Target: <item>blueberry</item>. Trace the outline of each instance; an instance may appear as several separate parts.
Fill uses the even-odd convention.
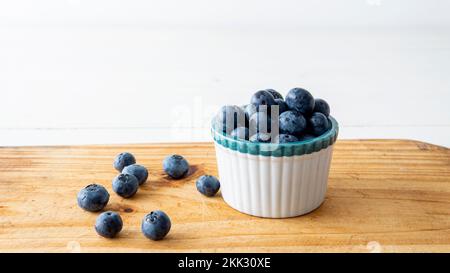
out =
[[[131,165],[136,163],[135,157],[130,153],[126,152],[124,152],[119,154],[118,154],[115,159],[113,165],[116,170],[120,172],[122,171],[125,166]]]
[[[251,99],[251,103],[255,106],[258,111],[263,111],[270,112],[270,108],[272,105],[276,105],[275,99],[273,95],[269,92],[265,90],[262,90],[258,91],[253,95]]]
[[[255,134],[250,137],[250,142],[261,143],[267,143],[271,142],[271,135],[269,134],[260,132],[260,133]]]
[[[230,136],[236,139],[247,140],[249,139],[249,129],[245,127],[238,127],[231,132]]]
[[[196,187],[199,192],[206,196],[211,197],[215,195],[218,191],[220,187],[220,183],[219,181],[216,177],[209,175],[202,175],[196,182]]]
[[[137,191],[139,186],[139,182],[137,178],[133,175],[120,173],[117,177],[116,176],[113,180],[112,185],[113,190],[120,196],[124,198],[128,198],[131,197],[136,194]]]
[[[215,118],[215,122],[216,130],[229,134],[233,130],[238,127],[245,126],[246,118],[244,110],[239,107],[235,105],[227,105],[222,107],[221,108]]]
[[[95,229],[98,234],[104,237],[108,238],[112,238],[114,237],[122,230],[123,224],[122,220],[119,214],[115,212],[109,211],[101,213],[98,217],[97,217],[95,225]]]
[[[330,125],[328,119],[324,114],[318,112],[314,112],[308,121],[311,129],[314,135],[319,136],[326,132],[330,127]]]
[[[325,100],[318,98],[315,100],[314,112],[319,112],[323,114],[327,117],[330,115],[330,108],[328,104]]]
[[[279,99],[283,100],[283,96],[280,93],[273,89],[266,89],[266,91],[267,91],[272,94],[272,95],[274,98],[275,99]]]
[[[314,107],[314,99],[312,95],[306,90],[301,88],[292,88],[288,93],[286,97],[286,103],[291,110],[294,110],[299,112],[305,115],[309,115],[313,111]]]
[[[88,211],[95,212],[102,210],[108,202],[110,196],[106,189],[102,186],[97,184],[90,184],[84,188],[78,193],[77,198],[78,205],[83,209]]]
[[[302,134],[298,137],[300,141],[304,141],[314,139],[315,137],[314,135],[307,133],[303,134]]]
[[[284,112],[289,110],[287,105],[283,99],[275,99],[276,102],[279,107],[279,115],[280,115]]]
[[[154,240],[160,240],[164,238],[169,232],[171,227],[171,223],[170,219],[167,214],[160,210],[156,210],[151,212],[145,216],[142,222],[141,228],[144,235],[148,238]]]
[[[292,135],[285,134],[281,134],[277,136],[276,135],[274,143],[285,143],[296,142],[300,140],[296,137]]]
[[[167,174],[171,177],[175,179],[180,179],[182,178],[188,173],[189,169],[189,165],[186,159],[183,157],[179,155],[170,155],[165,158],[163,162],[163,168],[166,173]]]
[[[282,113],[279,118],[279,123],[280,131],[283,133],[294,135],[298,134],[305,130],[307,124],[305,119],[301,113],[293,111],[287,111],[283,113]]]
[[[243,108],[246,116],[246,119],[249,120],[252,115],[257,112],[257,111],[256,107],[252,104],[249,104],[244,107],[246,108]]]
[[[272,121],[269,115],[265,112],[256,112],[250,117],[249,124],[249,130],[251,134],[252,134],[260,132],[267,133],[271,131],[272,123]]]
[[[123,174],[129,174],[134,176],[138,179],[139,185],[141,185],[146,182],[146,181],[148,177],[148,170],[143,166],[136,164],[131,164],[133,165],[126,166],[122,171]]]

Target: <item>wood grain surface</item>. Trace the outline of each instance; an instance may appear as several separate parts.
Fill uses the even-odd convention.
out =
[[[326,201],[316,211],[300,217],[285,219],[266,219],[249,216],[236,211],[226,205],[220,195],[210,198],[200,195],[195,188],[195,179],[204,174],[217,175],[215,153],[212,143],[38,147],[0,147],[0,252],[166,252],[170,251],[201,252],[426,252],[450,252],[450,149],[415,141],[393,140],[349,140],[337,142],[333,158]],[[90,183],[104,184],[112,196],[106,209],[120,212],[125,226],[117,239],[106,239],[97,235],[93,227],[97,213],[86,212],[77,207],[76,196],[80,189]],[[149,181],[140,188],[136,196],[130,199],[122,199],[111,190],[111,181],[117,173],[112,166],[113,156],[122,151],[132,152],[140,163],[150,169]],[[140,230],[140,224],[144,215],[154,209],[161,209],[167,212],[172,220],[172,229],[165,240],[156,242],[145,239]],[[171,180],[162,172],[162,161],[165,156],[172,153],[183,154],[191,164],[190,176],[182,180]]]

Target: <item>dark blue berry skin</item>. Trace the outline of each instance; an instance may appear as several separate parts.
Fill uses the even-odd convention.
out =
[[[232,131],[230,135],[232,138],[244,140],[248,140],[249,138],[249,129],[245,127],[238,127]]]
[[[133,165],[126,166],[122,171],[123,174],[129,174],[134,176],[138,179],[139,185],[141,185],[146,182],[146,181],[148,177],[148,171],[144,166],[136,164],[131,164]]]
[[[297,138],[301,141],[304,141],[314,139],[316,136],[313,135],[308,133],[306,133],[301,135]]]
[[[332,123],[330,119],[328,118],[327,117],[328,122],[328,126],[327,131],[331,129],[332,127]]]
[[[326,132],[330,127],[328,119],[324,114],[318,112],[314,112],[311,116],[308,121],[312,132],[314,135],[319,136]]]
[[[285,134],[281,134],[275,137],[275,143],[281,143],[279,144],[285,143],[296,142],[300,140],[296,137],[292,135]]]
[[[142,222],[141,229],[144,235],[148,238],[152,240],[160,240],[164,238],[169,232],[171,227],[171,223],[170,219],[167,214],[159,210],[155,210],[157,211],[153,211],[145,216]]]
[[[279,99],[283,100],[283,96],[280,93],[273,89],[266,89],[266,91],[267,91],[272,94],[272,95],[274,98],[275,99]]]
[[[170,155],[165,158],[163,162],[163,168],[166,174],[175,179],[180,179],[182,178],[188,173],[189,169],[189,165],[186,159],[183,157],[179,155]]]
[[[260,143],[267,143],[271,142],[271,135],[266,133],[259,133],[252,135],[249,140],[251,141],[249,142]]]
[[[285,100],[287,105],[288,105],[289,109],[297,111],[305,115],[308,115],[312,113],[314,108],[314,104],[315,102],[313,97],[307,90],[300,88],[292,88],[288,93]]]
[[[263,111],[270,112],[270,108],[272,105],[276,105],[275,99],[271,93],[265,90],[260,90],[255,93],[251,98],[251,104],[252,104],[256,107],[257,111]]]
[[[315,100],[314,112],[319,112],[323,114],[327,117],[330,115],[330,108],[328,104],[325,100],[318,98]]]
[[[280,115],[284,112],[288,111],[289,109],[287,105],[283,99],[275,99],[276,102],[279,107],[279,115]]]
[[[123,222],[119,214],[115,212],[109,211],[101,213],[98,217],[97,217],[95,225],[95,229],[98,234],[104,237],[108,238],[112,238],[116,236],[122,229],[123,225]]]
[[[269,115],[265,112],[256,112],[250,117],[249,124],[249,128],[250,134],[253,134],[261,132],[263,133],[267,133],[271,131],[272,123],[272,121]]]
[[[133,175],[120,173],[118,176],[113,179],[112,186],[113,190],[120,196],[124,198],[129,198],[135,195],[138,189],[139,185],[138,179]]]
[[[216,130],[229,134],[233,130],[238,127],[245,126],[246,118],[244,110],[238,106],[234,105],[225,105],[220,109],[215,118],[215,122]]]
[[[78,193],[77,198],[78,206],[87,211],[96,212],[101,210],[107,205],[110,196],[106,189],[102,186],[97,184],[90,184],[84,188]]]
[[[208,175],[202,175],[196,182],[196,187],[199,192],[206,196],[211,197],[215,195],[218,191],[220,188],[220,183],[218,179],[216,177]]]
[[[249,104],[244,107],[246,108],[243,108],[246,116],[247,121],[248,120],[250,120],[250,118],[253,114],[257,112],[256,106],[253,105],[253,104]]]
[[[293,135],[299,134],[305,130],[307,125],[306,121],[302,114],[298,112],[292,111],[286,111],[280,115],[279,122],[280,131],[283,133]]]
[[[127,152],[123,152],[123,153],[118,154],[115,159],[113,165],[116,170],[120,172],[124,169],[123,168],[129,165],[135,164],[136,162],[135,158],[132,154]]]

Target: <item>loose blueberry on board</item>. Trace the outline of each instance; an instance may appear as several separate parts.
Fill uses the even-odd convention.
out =
[[[271,142],[271,135],[269,134],[260,132],[260,133],[255,134],[251,136],[249,140],[250,142],[259,143],[267,143]]]
[[[277,136],[276,135],[274,143],[281,143],[279,144],[285,143],[296,142],[300,140],[296,137],[292,135],[286,134],[281,134]]]
[[[288,106],[287,105],[283,99],[275,99],[276,102],[279,108],[279,115],[280,115],[284,112],[289,110]]]
[[[144,217],[142,222],[141,229],[144,235],[148,238],[152,240],[160,240],[164,238],[169,232],[171,227],[171,223],[170,219],[166,213],[160,210],[156,210],[151,212]]]
[[[123,153],[118,154],[115,159],[113,165],[116,170],[120,172],[124,169],[123,168],[129,165],[135,164],[136,163],[136,159],[135,158],[132,154],[127,152],[123,152]]]
[[[327,117],[330,115],[330,108],[328,104],[325,100],[318,98],[316,98],[315,101],[314,112],[319,112],[323,114]]]
[[[311,116],[308,121],[313,134],[317,136],[319,136],[326,132],[329,128],[329,122],[327,117],[323,114],[318,112],[314,112]]]
[[[139,186],[139,182],[137,178],[133,175],[120,173],[117,177],[116,176],[113,180],[112,185],[113,190],[120,196],[124,198],[129,198],[135,195],[137,191]]]
[[[189,165],[186,159],[180,155],[170,155],[165,158],[163,162],[163,168],[166,174],[175,179],[180,179],[182,178],[188,173],[189,169]]]
[[[196,182],[196,187],[199,192],[206,196],[211,197],[215,195],[217,193],[220,188],[220,184],[219,180],[215,177],[210,175],[202,175]]]
[[[87,211],[96,212],[101,210],[107,205],[110,196],[106,189],[102,186],[97,184],[91,184],[80,190],[77,196],[77,200],[79,207]]]
[[[272,94],[272,95],[274,98],[275,99],[279,99],[283,100],[283,96],[280,93],[273,89],[264,89],[267,91]]]
[[[249,129],[245,127],[238,127],[232,131],[230,135],[232,138],[244,140],[248,140],[249,138]]]
[[[312,113],[314,108],[314,104],[315,102],[313,97],[307,90],[300,88],[292,88],[288,93],[286,97],[286,103],[291,110],[294,110],[299,112],[305,115],[308,115]]]
[[[226,105],[222,106],[216,116],[215,121],[216,130],[223,132],[229,133],[233,130],[238,127],[245,126],[246,118],[244,110],[238,106],[234,105]]]
[[[123,174],[129,174],[134,176],[138,179],[139,185],[141,185],[146,182],[146,181],[148,177],[148,170],[144,166],[136,164],[132,164],[125,167],[122,171]]]
[[[293,111],[287,111],[283,113],[282,113],[279,118],[279,127],[281,132],[284,133],[288,134],[293,135],[299,134],[305,130],[307,124],[305,119],[301,113]]]
[[[112,238],[116,236],[122,229],[123,225],[123,222],[119,214],[115,212],[109,211],[101,213],[98,217],[97,217],[95,225],[95,229],[98,234],[104,237],[108,238]]]
[[[251,134],[258,133],[258,132],[267,133],[271,131],[272,123],[272,121],[269,115],[265,112],[256,112],[250,117],[249,124],[249,130]]]
[[[256,107],[257,111],[261,111],[270,112],[270,108],[272,105],[276,105],[275,99],[273,95],[269,92],[265,90],[260,90],[255,93],[251,98],[251,104],[252,104]]]

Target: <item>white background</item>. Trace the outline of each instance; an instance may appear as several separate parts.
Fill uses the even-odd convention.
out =
[[[330,103],[333,114],[341,124],[340,138],[404,138],[420,140],[450,147],[450,0],[406,0],[286,1],[244,0],[211,1],[205,0],[177,1],[119,1],[43,0],[38,1],[0,1],[0,145],[15,145],[200,141],[210,140],[208,126],[211,115],[223,104],[247,104],[252,93],[260,89],[273,88],[284,94],[292,87],[303,87]]]

